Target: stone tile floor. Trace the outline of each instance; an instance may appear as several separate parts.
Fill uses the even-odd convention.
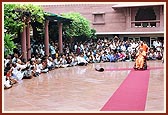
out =
[[[101,72],[95,71],[95,67],[99,66],[105,69],[116,68],[132,68],[135,62],[122,62],[112,63],[106,62],[108,63],[100,63],[90,64],[86,66],[78,66],[66,68],[60,68],[53,70],[46,74],[42,74],[38,77],[35,77],[31,79],[25,79],[18,83],[14,85],[11,89],[3,90],[2,101],[2,110],[5,112],[43,112],[41,111],[50,112],[101,112],[100,110],[124,80],[127,76],[131,70],[115,71],[107,71]],[[151,111],[152,112],[165,112],[165,105],[166,101],[164,95],[166,90],[165,83],[165,72],[164,74],[165,68],[163,69],[151,69],[150,74],[149,85],[147,98],[145,112]],[[152,68],[157,67],[162,67],[165,65],[160,61],[148,61],[148,66]]]

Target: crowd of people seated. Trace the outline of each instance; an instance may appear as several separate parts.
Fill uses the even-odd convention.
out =
[[[49,46],[50,51],[50,55],[49,56],[45,55],[44,49],[44,45],[39,42],[31,44],[31,54],[32,52],[31,58],[26,63],[24,59],[22,59],[21,51],[18,47],[18,50],[14,50],[14,53],[5,57],[4,60],[4,88],[10,88],[16,83],[22,80],[23,79],[31,79],[32,77],[36,77],[40,76],[41,73],[47,73],[52,70],[56,68],[63,68],[77,66],[87,66],[87,64],[92,63],[110,62],[129,61],[135,61],[136,54],[140,43],[140,41],[126,40],[128,41],[116,40],[106,40],[108,39],[100,40],[100,39],[96,41],[91,40],[83,42],[77,42],[73,43],[63,42],[63,53],[59,53],[58,46],[58,42],[51,42]],[[158,40],[154,42],[153,47],[149,48],[148,52],[147,53],[147,59],[150,60],[159,60],[163,59],[163,43]]]

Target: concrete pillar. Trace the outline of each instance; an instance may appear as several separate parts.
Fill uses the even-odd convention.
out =
[[[165,26],[164,21],[164,10],[165,10],[164,6],[160,6],[160,30],[163,31],[164,31],[164,24]]]
[[[63,24],[59,22],[58,24],[59,30],[59,53],[63,53],[62,40],[62,26]]]
[[[26,33],[27,47],[27,59],[30,59],[31,57],[31,51],[30,38],[30,26],[29,21],[28,21],[26,29]]]
[[[49,55],[49,35],[48,30],[49,20],[46,20],[45,23],[45,38],[44,42],[45,48],[45,53],[48,57]]]
[[[129,17],[128,22],[128,26],[130,29],[132,25],[131,24],[131,8],[128,8],[128,14],[129,12],[128,16],[129,15],[128,19]]]
[[[27,56],[26,43],[26,27],[23,27],[23,32],[21,34],[21,47],[22,59],[25,59],[23,60],[27,61]]]
[[[132,27],[131,22],[131,8],[126,8],[126,29],[128,29],[128,32],[130,28],[131,30],[131,25]]]

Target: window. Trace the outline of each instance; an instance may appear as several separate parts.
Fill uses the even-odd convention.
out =
[[[93,24],[105,24],[105,13],[93,13]]]
[[[156,16],[154,11],[153,8],[154,7],[142,7],[144,8],[139,8],[135,17],[135,21],[139,21],[150,20],[156,20]]]
[[[140,40],[146,42],[146,43],[149,47],[150,43],[150,37],[140,37]]]
[[[140,7],[137,11],[137,12],[135,16],[135,20],[130,23],[132,23],[132,27],[142,27],[146,28],[151,27],[156,27],[158,22],[159,24],[160,22],[160,20],[156,20],[156,15],[153,7]]]
[[[135,38],[136,43],[137,42],[140,41],[140,38]]]
[[[151,38],[150,41],[150,47],[154,47],[153,44],[154,41],[156,41],[156,38]]]
[[[123,41],[127,41],[128,39],[128,37],[124,37],[123,40]]]
[[[129,41],[135,40],[133,38],[129,38]]]

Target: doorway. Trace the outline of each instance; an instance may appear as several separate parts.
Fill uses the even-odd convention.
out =
[[[140,37],[140,40],[146,42],[147,45],[150,46],[150,37]]]

